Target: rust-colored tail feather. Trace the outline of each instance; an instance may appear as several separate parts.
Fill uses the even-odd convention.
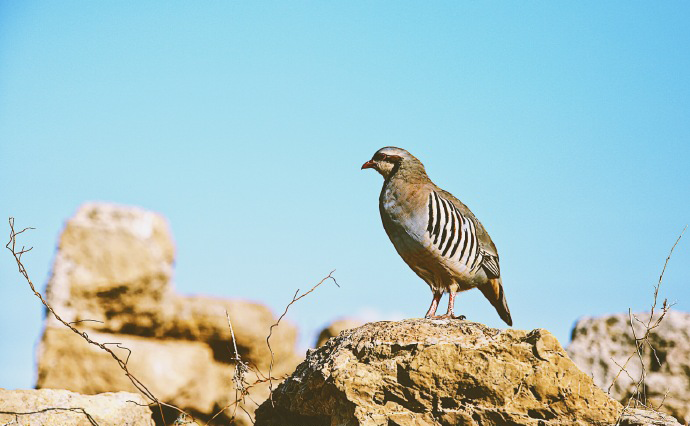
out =
[[[500,278],[493,278],[486,284],[478,287],[495,308],[502,320],[510,326],[514,325],[513,324],[510,312],[507,303],[502,285],[502,282]]]

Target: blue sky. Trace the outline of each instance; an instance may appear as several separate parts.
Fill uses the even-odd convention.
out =
[[[423,316],[432,297],[426,285],[398,258],[380,223],[377,202],[382,178],[359,167],[382,145],[405,147],[423,161],[432,180],[464,201],[485,225],[499,249],[504,283],[516,329],[547,328],[566,345],[573,324],[580,316],[649,309],[654,285],[670,247],[690,218],[690,6],[686,3],[566,2],[202,2],[26,2],[0,2],[0,220],[14,215],[18,226],[37,227],[23,241],[35,247],[25,262],[33,280],[43,288],[50,272],[57,240],[65,221],[84,202],[98,200],[141,206],[167,216],[177,245],[175,285],[179,292],[258,300],[280,313],[297,288],[306,290],[335,268],[340,289],[329,283],[291,308],[287,318],[300,326],[302,347],[309,344],[321,326],[343,315],[385,319]],[[0,256],[0,337],[6,349],[0,352],[0,388],[32,388],[35,344],[40,335],[43,311],[6,253]],[[690,241],[681,241],[669,266],[661,292],[680,310],[690,311]],[[477,290],[459,295],[455,310],[492,327],[504,324]]]

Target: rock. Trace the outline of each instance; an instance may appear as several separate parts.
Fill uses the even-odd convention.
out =
[[[161,337],[205,341],[213,347],[216,358],[220,360],[229,360],[230,352],[228,348],[232,347],[232,338],[226,315],[227,311],[232,323],[239,354],[244,361],[248,361],[262,369],[268,369],[271,357],[266,341],[270,327],[278,320],[267,307],[258,303],[238,300],[223,300],[209,297],[196,296],[192,297],[178,297],[174,302],[164,306],[165,311],[161,329],[156,333]],[[284,319],[279,326],[275,327],[270,341],[275,361],[279,363],[287,362],[293,369],[303,358],[296,359],[295,349],[297,336],[297,329]]]
[[[73,426],[112,425],[133,426],[154,425],[151,411],[147,406],[141,395],[124,392],[110,393],[104,393],[96,395],[84,395],[64,390],[10,390],[0,389],[0,424],[7,425],[14,425]]]
[[[214,409],[218,393],[230,395],[232,366],[227,365],[225,369],[214,361],[212,349],[202,342],[184,341],[160,341],[134,336],[89,332],[89,338],[99,342],[115,342],[119,344],[107,346],[125,361],[129,357],[128,368],[159,400],[200,413],[211,413]],[[44,334],[38,350],[40,362],[38,370],[37,388],[64,388],[86,394],[94,394],[114,389],[137,393],[137,390],[110,355],[98,347],[87,343],[82,338],[66,328],[49,327]],[[118,349],[118,345],[131,351]]]
[[[236,363],[232,338],[226,312],[232,321],[239,357],[267,375],[272,356],[266,344],[266,337],[276,318],[268,308],[257,303],[200,296],[182,296],[175,293],[171,278],[174,259],[174,245],[165,219],[158,214],[137,208],[97,203],[85,204],[68,222],[60,239],[52,274],[47,287],[47,300],[59,315],[98,342],[105,343],[124,360],[130,353],[121,347],[131,350],[128,368],[161,401],[175,405],[203,419],[207,419],[232,402],[236,393],[232,378]],[[94,345],[90,345],[49,314],[38,351],[38,388],[58,388],[89,394],[118,391],[137,391],[110,355]],[[290,373],[302,358],[296,354],[296,327],[282,320],[280,326],[274,328],[271,343],[275,361],[272,376],[277,377]],[[256,404],[247,399],[246,403],[230,409],[215,419],[214,424],[228,423],[234,412],[237,416],[236,424],[249,424]],[[260,402],[268,396],[268,384],[262,383],[252,388],[248,397]],[[257,378],[254,372],[246,376],[250,384]]]
[[[682,423],[690,422],[690,313],[669,311],[658,327],[650,335],[649,340],[656,353],[656,358],[646,345],[641,352],[646,369],[645,390],[649,406],[657,406],[663,401],[663,405],[660,410],[672,415]],[[635,339],[630,327],[630,319],[628,314],[616,314],[597,318],[583,318],[578,321],[573,330],[568,352],[572,359],[583,371],[592,376],[596,384],[605,390],[609,388],[629,356],[635,352]],[[611,396],[626,405],[642,372],[642,366],[636,354],[630,360],[626,368],[630,376],[624,372],[619,376],[611,390]],[[644,334],[644,328],[640,322],[633,320],[638,338]],[[641,322],[648,323],[649,313],[634,314]]]
[[[171,281],[174,256],[174,247],[167,223],[163,217],[155,213],[137,208],[101,203],[87,203],[78,210],[75,216],[68,221],[60,239],[51,277],[46,290],[47,300],[67,323],[86,319],[107,322],[110,327],[119,328],[124,326],[116,314],[125,313],[138,317],[139,322],[153,322],[159,310],[160,302],[170,296],[172,291]],[[48,325],[56,325],[56,320],[51,316],[47,316]]]
[[[129,335],[102,333],[93,331],[88,333],[91,339],[102,343],[113,342],[119,345],[108,345],[122,360],[128,360],[128,369],[136,377],[160,400],[179,407],[202,419],[206,419],[234,401],[236,389],[232,379],[235,367],[234,363],[218,361],[212,347],[203,342],[184,340],[161,340]],[[95,394],[114,389],[137,393],[136,388],[108,353],[86,342],[82,338],[66,328],[48,327],[38,348],[39,360],[37,388],[63,388],[87,394]],[[269,396],[268,383],[262,383],[252,388],[249,397],[261,402]],[[279,361],[273,371],[273,376],[278,377],[292,371],[297,362],[291,359],[289,363]],[[250,418],[241,410],[237,410],[238,424],[250,424]],[[260,378],[251,370],[246,378],[250,384]],[[231,412],[216,419],[216,424],[221,424],[232,416]],[[240,407],[252,412],[252,402],[248,401]]]
[[[637,409],[628,409],[621,417],[619,426],[681,426],[679,422],[672,416],[657,412],[648,411]]]
[[[623,407],[597,387],[589,376],[578,369],[555,338],[549,332],[539,329],[531,331],[491,329],[481,324],[457,320],[436,320],[412,319],[396,322],[376,322],[343,332],[316,350],[308,352],[307,359],[274,391],[273,400],[264,402],[257,411],[256,426],[277,425],[457,425],[462,424],[499,425],[579,425],[614,424]]]
[[[235,328],[238,350],[243,357],[264,369],[270,362],[270,353],[265,343],[265,336],[276,319],[269,309],[261,304],[236,300],[224,300],[200,296],[186,297],[175,294],[171,280],[174,260],[174,245],[167,223],[163,217],[155,213],[137,208],[100,203],[87,203],[68,221],[60,239],[51,277],[47,286],[47,300],[66,322],[79,322],[80,326],[99,331],[159,338],[170,338],[206,341],[219,346],[232,340],[225,313],[227,311]],[[293,356],[296,342],[296,328],[282,321],[280,326],[274,329],[271,344],[276,359],[284,359]],[[63,327],[51,316],[47,316],[47,326]]]
[[[316,346],[317,348],[321,346],[326,343],[326,341],[332,337],[338,336],[342,331],[354,328],[361,326],[364,322],[360,320],[351,318],[344,318],[335,321],[321,331],[317,339]]]

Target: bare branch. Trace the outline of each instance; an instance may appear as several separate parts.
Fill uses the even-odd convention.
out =
[[[612,357],[610,358],[620,369],[619,374],[619,376],[621,372],[625,372],[628,377],[629,377],[631,381],[634,381],[634,379],[630,373],[628,371],[625,366],[626,365],[622,366]],[[611,388],[609,386],[609,394]]]
[[[82,319],[84,320],[80,320],[69,322],[69,324],[75,324],[83,322],[95,322],[103,324],[105,323],[102,321],[90,319]]]
[[[24,412],[20,412],[0,411],[0,414],[6,414],[18,416],[23,415],[28,415],[39,414],[48,412],[53,411],[67,411],[79,413],[84,415],[92,426],[98,426],[98,424],[92,416],[82,408],[65,408],[52,407],[39,410]]]
[[[266,342],[271,355],[271,361],[269,367],[269,387],[271,403],[273,404],[273,396],[272,369],[274,365],[274,353],[270,344],[270,338],[272,337],[273,329],[277,326],[287,313],[289,309],[292,305],[312,292],[324,282],[329,279],[333,281],[337,287],[340,287],[336,280],[332,275],[336,271],[334,269],[325,277],[308,291],[298,296],[299,292],[298,288],[290,303],[286,307],[283,313],[275,323],[270,327],[268,337],[267,335]]]
[[[51,306],[36,289],[26,270],[21,260],[21,255],[29,251],[23,249],[19,251],[16,250],[17,236],[25,231],[35,228],[27,227],[16,233],[14,227],[14,218],[9,217],[10,233],[10,238],[5,247],[13,254],[20,273],[25,279],[34,294],[46,308],[57,320],[76,334],[80,336],[90,344],[94,345],[106,352],[116,361],[127,377],[138,391],[151,401],[158,406],[162,419],[164,420],[162,405],[173,409],[192,418],[195,418],[178,407],[163,402],[157,399],[149,389],[135,376],[130,372],[127,365],[131,351],[129,349],[116,344],[118,348],[127,350],[130,353],[124,361],[119,357],[109,348],[106,345],[114,343],[100,343],[91,339],[86,332],[81,331],[75,328],[72,324],[67,322],[60,317]]]
[[[248,384],[244,376],[249,372],[248,364],[242,361],[237,348],[235,335],[229,315],[227,311],[225,311],[229,329],[230,327],[232,341],[234,348],[235,355],[232,359],[236,362],[235,369],[233,377],[233,381],[235,384],[236,389],[240,390],[240,392],[244,393]]]
[[[311,293],[328,279],[332,279],[336,286],[340,287],[333,275],[334,269],[318,283],[305,293],[299,295],[299,288],[295,293],[292,299],[276,322],[271,325],[266,341],[271,357],[268,376],[264,375],[257,366],[249,362],[242,361],[237,345],[233,327],[228,312],[225,312],[232,339],[234,353],[230,359],[235,362],[235,369],[232,379],[235,385],[235,400],[224,407],[210,418],[206,424],[207,426],[222,413],[233,407],[233,411],[229,421],[234,421],[238,409],[243,411],[253,424],[254,419],[244,406],[247,398],[255,405],[260,405],[250,396],[250,392],[254,387],[268,382],[272,400],[273,381],[281,381],[287,379],[287,374],[277,378],[272,376],[275,355],[270,344],[270,340],[273,334],[273,329],[278,326],[292,305]],[[109,354],[115,360],[136,389],[144,395],[151,403],[143,404],[131,401],[138,405],[153,407],[157,406],[164,423],[163,406],[176,410],[180,415],[174,424],[182,424],[189,418],[195,420],[192,415],[173,405],[160,401],[153,394],[141,381],[128,370],[128,361],[133,351],[117,342],[100,343],[91,339],[86,332],[77,329],[73,326],[82,322],[92,321],[102,323],[101,321],[87,319],[70,322],[63,320],[36,289],[21,261],[21,255],[31,250],[23,248],[17,252],[16,245],[18,235],[32,228],[25,228],[18,232],[14,230],[14,218],[10,218],[10,239],[6,246],[11,252],[15,258],[19,271],[24,277],[34,294],[54,317],[61,323],[80,336],[90,344],[97,346]],[[116,348],[128,351],[124,360],[109,348],[113,344]],[[250,371],[256,374],[256,378],[251,384],[245,377]],[[28,413],[15,413],[19,414],[30,414]]]
[[[631,405],[635,407],[641,406],[656,412],[661,408],[668,392],[657,407],[649,406],[647,399],[647,393],[645,381],[647,374],[647,369],[643,355],[644,347],[649,347],[651,354],[660,366],[661,362],[649,338],[652,331],[660,325],[673,304],[669,304],[666,298],[662,301],[661,312],[655,319],[655,311],[657,307],[659,290],[662,283],[664,274],[674,250],[687,229],[686,225],[673,245],[666,259],[657,283],[654,287],[653,301],[647,321],[645,322],[634,316],[629,308],[629,321],[635,344],[635,348],[622,366],[616,363],[620,368],[608,389],[609,394],[623,371],[630,377],[631,381],[635,382],[627,370],[628,363],[636,354],[641,366],[640,377],[636,382],[632,392],[615,425],[619,425],[624,415]],[[639,338],[635,329],[635,321],[643,327],[643,333]]]

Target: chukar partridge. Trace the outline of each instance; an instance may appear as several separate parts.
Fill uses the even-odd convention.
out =
[[[373,168],[383,176],[384,181],[379,200],[379,207],[384,229],[398,253],[414,272],[428,284],[434,296],[425,318],[465,318],[455,316],[453,310],[456,293],[478,287],[496,310],[503,321],[512,326],[512,321],[501,280],[498,255],[495,245],[482,225],[465,205],[452,195],[436,186],[429,178],[422,163],[406,150],[394,147],[384,147],[377,151],[371,159],[362,165],[362,169]],[[435,316],[442,294],[449,293],[448,311],[445,315]]]

